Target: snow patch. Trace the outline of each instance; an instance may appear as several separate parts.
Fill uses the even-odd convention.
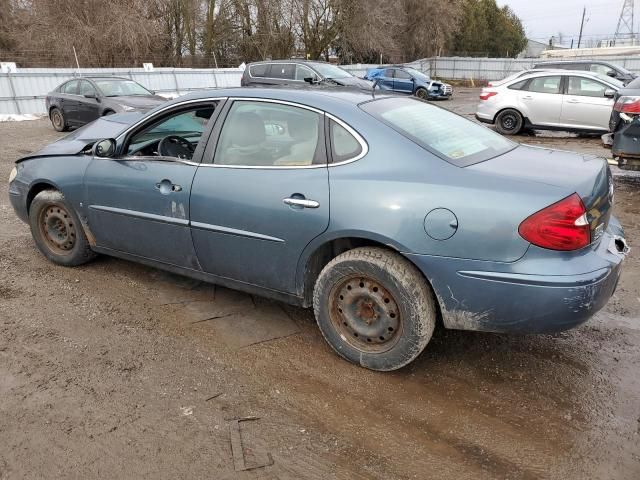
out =
[[[37,120],[46,117],[46,114],[0,114],[0,122],[15,121],[20,121]]]

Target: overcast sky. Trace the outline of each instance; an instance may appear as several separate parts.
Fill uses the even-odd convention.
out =
[[[563,43],[569,45],[572,37],[577,45],[583,6],[586,7],[585,25],[583,32],[583,41],[596,40],[612,37],[615,31],[624,0],[496,0],[500,6],[507,5],[517,14],[522,21],[528,38],[546,43],[553,34],[557,37],[561,31],[563,38]],[[636,2],[634,31],[638,31],[638,20],[640,20],[640,2]]]

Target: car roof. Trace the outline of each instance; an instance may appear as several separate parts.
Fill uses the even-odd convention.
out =
[[[605,61],[599,60],[561,60],[557,61],[548,61],[537,63],[536,66],[552,65],[565,64],[593,64],[593,63],[605,65],[610,67],[614,67],[618,68],[617,66],[611,63]]]
[[[294,87],[288,85],[280,87],[242,87],[202,90],[185,95],[172,100],[167,103],[180,103],[186,100],[194,100],[220,97],[249,98],[258,98],[293,102],[322,109],[329,104],[347,104],[355,106],[367,101],[398,96],[392,93],[383,93],[340,86],[306,86]]]
[[[310,60],[293,58],[291,59],[287,59],[267,60],[257,61],[248,63],[247,66],[262,64],[283,64],[298,63],[311,65],[316,64],[322,64],[340,66],[331,63],[319,60]]]

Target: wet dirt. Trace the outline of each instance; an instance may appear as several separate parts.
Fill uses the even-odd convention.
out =
[[[640,231],[640,199],[634,186],[618,185],[615,210],[633,247],[614,298],[594,319],[574,330],[555,335],[510,336],[439,329],[421,357],[409,367],[393,373],[373,373],[340,360],[324,342],[309,311],[185,279],[136,264],[103,257],[83,267],[71,269],[51,265],[35,249],[27,226],[16,219],[7,200],[7,179],[14,159],[59,137],[45,121],[0,124],[0,479],[47,478],[382,479],[471,478],[640,479],[640,254],[633,244]],[[235,418],[258,417],[238,424],[245,463],[248,468],[273,461],[271,466],[236,472],[230,438]],[[560,136],[533,140],[562,149],[598,151],[596,140]],[[466,95],[459,91],[446,108],[473,110],[477,89]]]

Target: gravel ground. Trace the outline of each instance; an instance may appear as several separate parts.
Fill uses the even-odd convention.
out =
[[[65,478],[363,479],[484,478],[640,479],[640,267],[636,249],[628,257],[618,290],[605,309],[583,326],[557,335],[517,336],[438,330],[423,355],[407,369],[384,374],[367,371],[340,360],[323,341],[311,312],[193,281],[120,260],[103,258],[80,268],[70,269],[50,265],[35,249],[27,227],[16,219],[8,203],[6,182],[13,160],[58,138],[47,120],[0,124],[0,456],[0,479]],[[638,187],[620,183],[616,193],[616,211],[632,244],[640,231]],[[605,155],[598,139],[550,134],[514,138],[519,141]],[[460,88],[454,99],[439,105],[472,115],[478,90]],[[237,472],[235,466],[260,467]],[[234,418],[257,417],[237,424]]]

